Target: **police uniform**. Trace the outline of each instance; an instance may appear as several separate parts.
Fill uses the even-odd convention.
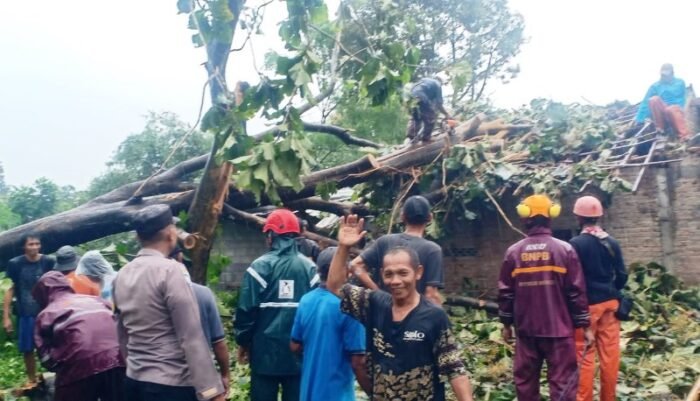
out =
[[[119,319],[120,344],[126,351],[127,365],[126,398],[133,401],[146,401],[159,399],[178,400],[208,400],[224,392],[221,378],[214,366],[206,339],[201,328],[198,305],[189,283],[183,274],[184,266],[154,249],[142,248],[134,259],[120,270],[114,282],[114,300]],[[140,237],[147,237],[174,223],[168,206],[157,205],[144,208],[133,222]]]

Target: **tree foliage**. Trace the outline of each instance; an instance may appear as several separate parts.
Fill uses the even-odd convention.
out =
[[[12,214],[4,214],[8,225],[12,225],[15,221],[13,214],[17,216],[22,224],[70,209],[81,203],[85,200],[83,192],[78,191],[72,186],[60,186],[47,178],[43,177],[38,179],[30,186],[11,187],[7,200],[7,204]],[[0,213],[0,221],[2,221],[2,215],[5,213]]]
[[[175,146],[191,129],[188,125],[180,120],[175,114],[167,112],[160,113],[150,112],[146,117],[146,124],[141,132],[132,134],[120,144],[107,164],[107,171],[93,180],[89,186],[88,193],[91,198],[107,192],[124,184],[147,178],[161,167],[168,157]],[[187,159],[206,153],[211,145],[211,136],[195,129],[181,145],[177,148],[163,168],[167,168]]]
[[[1,162],[0,163],[0,196],[2,196],[6,194],[8,190],[8,187],[5,178],[4,168]]]

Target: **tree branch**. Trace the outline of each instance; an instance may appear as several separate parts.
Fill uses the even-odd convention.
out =
[[[361,216],[366,216],[370,214],[370,210],[366,206],[343,202],[327,201],[319,197],[311,197],[302,199],[285,202],[285,206],[295,210],[304,210],[308,209],[327,212],[342,216],[346,216],[350,214],[357,214]]]
[[[303,122],[304,131],[310,132],[325,133],[336,137],[346,144],[351,145],[364,146],[376,148],[380,148],[381,145],[366,139],[352,136],[349,129],[327,124],[320,124]],[[279,128],[275,127],[265,132],[265,135],[278,135],[281,131]]]
[[[223,213],[230,216],[235,219],[247,222],[258,226],[263,227],[265,223],[265,219],[261,217],[235,208],[227,204],[224,204]],[[317,242],[325,244],[327,246],[337,246],[338,242],[334,239],[306,230],[302,235],[307,238]],[[361,250],[354,247],[349,250],[353,253],[359,254]]]
[[[159,174],[150,179],[147,184],[142,187],[139,195],[144,197],[153,195],[179,191],[183,190],[181,178],[204,168],[209,154],[205,154],[191,159],[186,160]],[[80,207],[85,207],[94,206],[98,204],[106,204],[125,200],[132,196],[139,187],[144,184],[146,180],[142,180],[124,185],[109,192],[93,199]]]

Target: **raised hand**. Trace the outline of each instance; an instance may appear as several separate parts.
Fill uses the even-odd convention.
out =
[[[346,217],[341,217],[340,222],[340,226],[338,232],[338,241],[340,246],[352,247],[358,243],[366,234],[366,231],[363,231],[364,222],[363,218],[358,219],[358,216],[353,214]]]

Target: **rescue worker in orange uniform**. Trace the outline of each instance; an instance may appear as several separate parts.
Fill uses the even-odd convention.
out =
[[[504,325],[503,332],[504,341],[509,342],[513,336],[514,325],[516,342],[514,365],[514,377],[518,401],[540,401],[540,373],[543,362],[547,362],[547,373],[551,399],[558,401],[574,401],[578,380],[577,363],[574,336],[575,328],[587,328],[589,324],[589,314],[583,275],[577,255],[572,246],[565,242],[552,237],[551,220],[560,214],[561,207],[553,202],[545,195],[534,195],[525,199],[517,208],[519,216],[523,219],[528,236],[510,247],[505,255],[498,284],[499,290],[499,318]],[[592,332],[586,329],[586,338],[592,341]]]
[[[574,207],[574,212],[582,229],[580,234],[569,241],[580,259],[586,282],[586,289],[591,319],[591,329],[595,335],[594,347],[586,353],[585,358],[581,364],[580,379],[577,401],[592,401],[595,370],[595,354],[597,353],[600,369],[600,401],[614,401],[620,360],[620,321],[614,316],[619,306],[620,290],[624,288],[628,277],[620,247],[617,241],[598,225],[598,219],[603,216],[603,207],[599,200],[591,196],[584,196],[577,200]],[[583,331],[579,330],[576,334],[578,358],[581,359],[584,347]]]

